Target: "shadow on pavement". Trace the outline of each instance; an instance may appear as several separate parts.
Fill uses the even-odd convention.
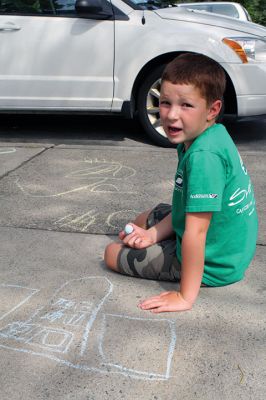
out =
[[[137,120],[124,119],[122,116],[104,116],[100,115],[96,116],[80,115],[28,115],[14,114],[10,115],[2,114],[0,118],[0,140],[8,142],[33,143],[48,143],[56,145],[98,145],[119,146],[128,145],[133,146],[152,145],[158,147],[145,133],[143,129]],[[247,118],[239,120],[226,116],[223,122],[240,151],[266,150],[266,118]]]
[[[5,141],[33,142],[36,143],[51,142],[57,144],[98,144],[118,145],[127,140],[131,140],[141,144],[153,144],[144,132],[142,128],[136,120],[131,120],[116,116],[55,115],[1,115],[0,140]]]

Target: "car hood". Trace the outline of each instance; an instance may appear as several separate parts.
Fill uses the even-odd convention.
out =
[[[250,22],[243,21],[236,19],[216,15],[196,10],[182,9],[178,9],[177,7],[168,8],[155,10],[153,11],[163,19],[182,21],[201,24],[218,27],[225,28],[238,32],[250,34],[262,37],[266,40],[266,28],[260,25]]]

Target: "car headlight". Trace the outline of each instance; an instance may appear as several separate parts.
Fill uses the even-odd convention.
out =
[[[227,45],[239,56],[243,63],[254,62],[258,61],[259,62],[266,62],[266,40],[259,39],[247,37],[228,37],[223,39],[223,43]]]

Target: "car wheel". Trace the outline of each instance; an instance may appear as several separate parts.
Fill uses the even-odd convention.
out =
[[[167,147],[172,147],[173,145],[169,142],[163,129],[161,125],[160,117],[159,112],[159,102],[161,82],[161,76],[164,69],[166,65],[161,65],[155,69],[149,74],[145,78],[139,89],[137,103],[137,108],[139,120],[145,131],[148,135],[154,142],[160,146]]]

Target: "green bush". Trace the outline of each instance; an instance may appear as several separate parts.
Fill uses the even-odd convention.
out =
[[[248,11],[251,17],[253,22],[266,26],[266,0],[241,0],[243,1],[238,1],[238,3],[242,4]]]

